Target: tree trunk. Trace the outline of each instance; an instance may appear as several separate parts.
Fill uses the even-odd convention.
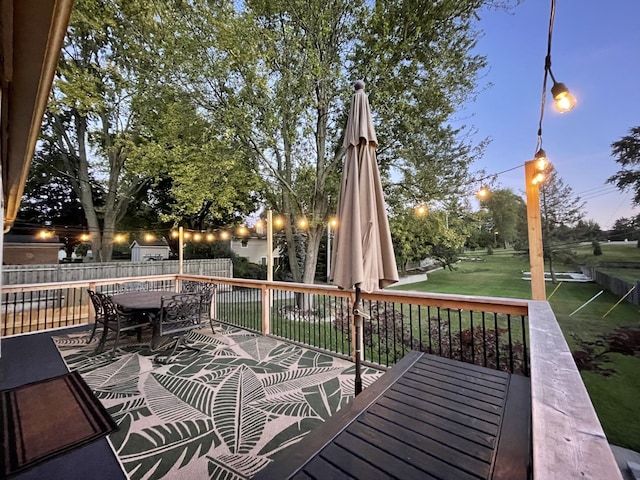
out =
[[[552,283],[557,285],[558,281],[554,270],[553,263],[552,252],[550,252],[549,257],[549,262],[548,260],[549,265],[549,269]]]

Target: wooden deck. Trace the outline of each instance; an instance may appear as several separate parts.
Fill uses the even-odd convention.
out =
[[[417,352],[412,352],[320,428],[303,440],[295,451],[277,459],[253,480],[290,479],[416,479],[442,478],[459,479],[526,479],[530,477],[531,439],[531,401],[530,382],[527,378]]]

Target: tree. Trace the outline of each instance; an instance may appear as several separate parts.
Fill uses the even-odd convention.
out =
[[[571,187],[564,184],[563,180],[559,177],[554,167],[550,164],[545,173],[545,180],[541,187],[542,203],[541,213],[542,217],[543,255],[547,259],[553,283],[557,283],[553,265],[554,260],[567,256],[568,250],[575,238],[573,229],[584,216],[584,203],[579,197],[575,196]]]
[[[521,212],[526,211],[526,205],[521,197],[517,195],[510,189],[499,189],[492,191],[485,199],[481,201],[481,206],[487,208],[493,225],[492,232],[497,232],[505,248],[514,243],[519,238],[520,223],[523,217]]]
[[[633,202],[634,205],[640,205],[640,125],[630,129],[628,134],[612,144],[612,155],[615,159],[617,163],[621,165],[622,169],[608,179],[607,183],[615,184],[619,190],[624,191],[632,188],[635,192]]]
[[[34,227],[41,227],[45,225],[66,226],[82,226],[85,221],[81,203],[73,190],[70,186],[59,157],[53,152],[38,151],[35,155],[24,190],[21,208],[19,212],[18,223],[30,224]]]
[[[407,209],[396,213],[390,219],[390,228],[394,232],[393,237],[394,251],[398,265],[402,273],[406,273],[409,262],[419,262],[427,258],[432,258],[439,262],[442,267],[447,267],[451,269],[457,260],[457,254],[463,246],[469,232],[462,226],[466,223],[456,216],[452,217],[448,228],[444,212],[431,212],[424,216],[416,215],[414,209]]]
[[[40,149],[51,151],[61,158],[70,185],[82,206],[91,238],[94,259],[105,262],[111,258],[116,227],[130,210],[130,204],[144,202],[145,209],[136,204],[137,212],[160,209],[159,223],[184,221],[189,226],[202,229],[209,217],[220,219],[237,218],[254,210],[259,182],[234,150],[234,144],[223,141],[219,132],[212,132],[211,124],[199,112],[192,99],[165,86],[167,80],[158,53],[163,45],[161,22],[156,8],[169,8],[173,6],[123,0],[76,0],[53,87],[52,96],[47,110]],[[172,37],[181,33],[173,30]],[[167,200],[162,206],[158,199]]]
[[[423,2],[385,2],[301,0],[277,1],[252,0],[240,3],[193,0],[162,12],[166,46],[162,49],[163,63],[176,69],[169,74],[194,98],[209,120],[249,158],[256,159],[258,171],[266,178],[265,195],[267,206],[286,218],[284,234],[294,281],[313,282],[320,244],[330,213],[334,213],[343,155],[341,139],[354,79],[365,79],[379,132],[379,161],[383,175],[395,168],[403,176],[401,184],[388,188],[389,201],[400,206],[418,194],[439,200],[456,194],[467,180],[469,163],[482,146],[471,143],[464,127],[453,128],[453,115],[473,96],[478,75],[486,60],[472,52],[478,34],[472,26],[483,0],[446,0],[425,8]],[[304,235],[296,228],[294,219],[305,217],[309,223]]]
[[[128,174],[125,168],[130,146],[135,140],[135,102],[137,97],[145,93],[137,77],[131,73],[136,53],[140,53],[130,35],[131,29],[126,20],[138,13],[131,8],[130,2],[79,0],[75,4],[54,83],[52,94],[45,117],[42,145],[43,149],[57,152],[61,158],[71,186],[82,204],[91,240],[94,259],[102,261],[110,260],[116,224],[126,210],[131,200],[146,184],[146,178]],[[96,193],[101,194],[103,205],[97,204]]]
[[[612,228],[609,232],[609,239],[613,241],[640,240],[640,236],[638,233],[640,230],[640,216],[628,218],[623,217],[616,220]]]
[[[251,157],[246,157],[231,139],[221,139],[216,128],[202,115],[194,101],[184,92],[171,87],[160,86],[159,95],[164,101],[144,113],[144,122],[140,128],[140,141],[132,148],[128,170],[154,179],[149,200],[160,217],[165,221],[201,230],[243,222],[243,215],[257,210],[264,184],[255,172]]]

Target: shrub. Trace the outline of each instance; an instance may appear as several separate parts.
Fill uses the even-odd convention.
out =
[[[592,243],[593,249],[593,253],[595,256],[599,256],[603,254],[602,249],[599,242],[598,242],[594,240]]]

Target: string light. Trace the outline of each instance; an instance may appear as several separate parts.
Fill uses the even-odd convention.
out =
[[[228,240],[232,237],[231,230],[232,226],[227,228],[203,232],[204,231],[183,229],[183,240],[203,241],[212,242],[217,240],[224,241]],[[149,232],[131,231],[126,233],[116,233],[113,238],[113,243],[124,243],[128,241],[129,237],[141,238],[148,243],[163,237],[163,234],[157,231],[155,233]],[[253,231],[258,235],[263,235],[258,231],[266,227],[266,223],[262,220],[258,220],[251,229],[245,225],[235,227],[234,234],[239,237],[245,237]],[[56,235],[56,231],[51,231],[44,229],[40,229],[36,234],[37,237],[43,239],[52,237]],[[301,230],[305,230],[309,228],[309,222],[306,217],[300,217],[294,224]],[[176,241],[180,235],[178,228],[171,228],[166,236]],[[337,218],[331,216],[325,225],[332,229],[336,229],[339,223]],[[77,239],[83,243],[91,241],[91,235],[85,232],[78,235]],[[280,216],[273,219],[274,226],[282,228],[285,222],[283,217]],[[65,237],[68,237],[68,229],[77,227],[53,227],[59,230],[64,230]]]
[[[421,217],[427,215],[428,211],[427,207],[423,205],[420,205],[415,208],[415,212],[417,216]]]
[[[538,165],[537,169],[542,170],[547,167],[548,161],[548,160],[545,149],[540,148],[536,153],[534,157]]]

